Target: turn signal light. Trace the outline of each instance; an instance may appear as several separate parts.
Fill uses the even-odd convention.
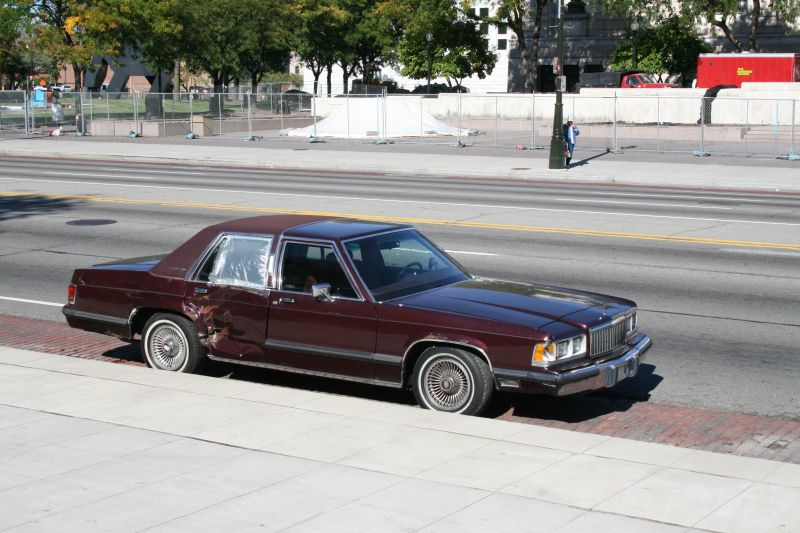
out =
[[[68,287],[68,304],[73,304],[75,303],[76,291],[76,285],[72,284],[71,283]]]

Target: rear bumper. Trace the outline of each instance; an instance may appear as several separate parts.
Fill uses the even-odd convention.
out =
[[[128,319],[76,310],[66,305],[62,307],[62,312],[65,316],[68,324],[71,327],[113,336],[127,340],[132,338],[130,324]]]
[[[624,379],[635,376],[638,372],[640,363],[644,360],[646,352],[652,347],[652,340],[644,334],[630,349],[615,359],[559,373],[551,373],[495,369],[494,373],[497,386],[500,390],[535,393],[542,393],[557,396],[562,396],[612,387]]]

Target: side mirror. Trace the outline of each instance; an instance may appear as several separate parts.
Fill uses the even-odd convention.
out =
[[[312,294],[314,298],[318,301],[331,301],[332,299],[330,293],[331,285],[328,283],[321,283],[312,285]]]

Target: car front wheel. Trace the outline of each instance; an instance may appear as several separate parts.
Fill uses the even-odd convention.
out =
[[[492,377],[488,364],[481,358],[470,352],[456,348],[434,346],[425,350],[416,363],[412,378],[412,386],[414,394],[420,406],[432,410],[473,415],[480,414],[488,404],[494,389]]]
[[[163,313],[157,313],[148,320],[143,329],[141,347],[147,365],[156,369],[179,372],[192,373],[199,369],[200,365],[205,359],[205,351],[199,340],[197,331],[193,323],[186,318],[181,316]]]

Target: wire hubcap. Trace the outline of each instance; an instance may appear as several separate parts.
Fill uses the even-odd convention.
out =
[[[178,370],[184,363],[187,356],[187,343],[183,332],[177,327],[170,323],[164,323],[154,327],[149,337],[148,346],[152,361],[156,367],[166,370]]]
[[[430,364],[424,374],[423,380],[425,393],[433,408],[438,410],[457,411],[464,407],[469,401],[472,395],[472,387],[470,373],[460,361],[450,357],[439,359]]]

